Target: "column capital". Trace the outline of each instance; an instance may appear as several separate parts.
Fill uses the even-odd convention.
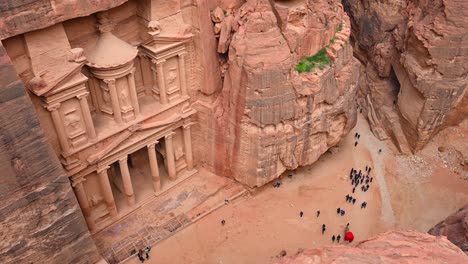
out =
[[[192,128],[190,127],[196,123],[190,121],[188,122],[187,122],[182,125],[184,129],[187,129]]]
[[[89,94],[89,92],[86,92],[79,94],[76,96],[79,100],[86,99],[86,98]]]
[[[186,54],[187,56],[187,52],[185,51],[180,53],[179,52],[178,57],[183,57],[181,58],[185,57]]]
[[[132,67],[129,72],[129,75],[133,76],[135,74],[136,70],[136,68],[134,67]]]
[[[79,176],[81,177],[73,178],[71,179],[72,187],[76,187],[79,184],[84,183],[82,182],[86,181],[85,177],[83,176]]]
[[[103,172],[107,172],[107,170],[111,167],[109,166],[105,165],[107,166],[98,166],[96,170],[98,174],[101,174]]]
[[[124,155],[126,156],[123,156],[119,158],[119,162],[122,163],[127,162],[128,158],[128,155]]]
[[[171,131],[171,132],[167,134],[164,136],[166,140],[167,139],[172,139],[172,138],[175,133],[176,132]]]
[[[60,103],[54,103],[56,104],[48,105],[45,107],[48,111],[53,112],[51,111],[55,111],[59,109],[61,105]]]
[[[104,82],[109,85],[114,84],[115,84],[116,79],[115,81],[115,79],[103,79]]]
[[[151,143],[147,145],[147,148],[152,149],[154,149],[156,144],[157,144],[160,142],[158,141]]]
[[[165,59],[161,60],[157,60],[153,59],[151,60],[152,62],[153,63],[157,65],[161,65],[161,66],[167,61]]]

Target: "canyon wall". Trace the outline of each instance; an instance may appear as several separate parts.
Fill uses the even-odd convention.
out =
[[[468,262],[468,256],[444,237],[436,237],[426,234],[417,232],[409,231],[404,232],[400,231],[391,231],[363,241],[354,246],[341,245],[335,246],[327,246],[322,248],[306,250],[293,256],[286,257],[277,263],[280,264],[304,264],[312,263],[316,264],[339,263],[344,263],[351,264],[355,263],[366,264],[378,264],[383,263],[390,264],[413,263],[411,264],[443,263],[462,264]]]
[[[0,78],[1,82],[0,97],[0,134],[1,138],[0,149],[0,200],[0,259],[0,263],[94,263],[100,259],[99,255],[87,227],[67,177],[57,157],[46,139],[33,106],[23,84],[19,78],[4,48],[0,44]]]
[[[468,254],[468,204],[449,216],[447,218],[436,225],[428,231],[429,234],[437,236],[444,236],[453,243],[461,249]]]
[[[286,170],[313,163],[326,151],[337,144],[343,136],[347,134],[356,122],[356,113],[355,96],[359,71],[359,63],[352,56],[352,49],[349,43],[350,26],[348,18],[338,1],[282,1],[250,0],[238,9],[223,13],[216,10],[213,13],[213,21],[217,23],[216,28],[220,29],[218,52],[223,53],[228,49],[228,56],[223,66],[225,70],[223,88],[215,109],[215,115],[212,119],[217,121],[215,129],[216,162],[211,163],[217,173],[235,178],[251,187],[261,186],[277,177]],[[304,57],[316,54],[323,49],[331,59],[330,65],[317,67],[308,72],[299,73],[295,68]],[[226,36],[226,27],[233,32],[233,36]]]
[[[379,1],[355,1],[343,0],[344,7],[350,16],[352,24],[352,39],[355,55],[365,66],[362,70],[358,95],[359,101],[375,135],[381,139],[391,138],[399,148],[401,152],[408,153],[419,150],[441,129],[449,125],[457,124],[467,116],[468,111],[467,104],[468,40],[465,36],[468,29],[468,1],[445,1],[441,0],[429,1],[395,1],[391,0]]]

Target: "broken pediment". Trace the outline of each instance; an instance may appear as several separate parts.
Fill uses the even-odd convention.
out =
[[[84,63],[84,58],[82,49],[78,48],[72,49],[69,43],[62,24],[58,24],[52,27],[24,34],[27,51],[31,60],[31,66],[34,76],[28,83],[28,88],[36,95],[41,96],[50,95],[65,89],[64,87],[70,87],[70,83],[83,82],[88,79],[80,73]]]

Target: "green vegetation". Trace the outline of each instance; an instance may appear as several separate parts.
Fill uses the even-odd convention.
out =
[[[331,40],[330,43],[331,44],[333,45],[334,43],[335,45],[336,37],[335,35]]]
[[[343,30],[343,23],[340,23],[337,29],[337,32],[339,32]]]
[[[296,65],[295,69],[300,73],[305,72],[309,72],[313,69],[315,68],[319,68],[321,70],[325,69],[327,66],[332,64],[331,58],[330,60],[327,55],[326,48],[322,48],[318,53],[314,55],[309,57],[305,57]]]

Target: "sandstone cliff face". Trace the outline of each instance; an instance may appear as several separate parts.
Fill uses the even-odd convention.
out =
[[[462,264],[468,262],[468,256],[444,237],[436,237],[426,234],[415,232],[407,232],[391,231],[362,242],[354,246],[328,246],[323,248],[307,250],[297,254],[296,256],[287,257],[278,262],[278,264],[306,264],[344,263],[348,264],[357,263],[370,263],[368,264],[391,263],[399,264],[406,263],[422,263],[426,264],[431,263],[437,264],[441,263]]]
[[[359,103],[363,108],[371,124],[373,131],[380,139],[392,138],[402,152],[408,153],[420,149],[444,126],[455,124],[466,118],[468,112],[466,107],[467,97],[468,40],[464,36],[468,29],[468,21],[467,17],[468,1],[445,1],[441,0],[429,1],[355,1],[343,0],[344,5],[351,18],[353,31],[352,36],[355,43],[355,55],[367,66],[361,75],[359,95]]]
[[[277,177],[286,170],[313,163],[329,148],[336,145],[342,137],[355,125],[356,119],[355,95],[358,76],[358,63],[352,56],[352,49],[348,42],[350,32],[349,21],[340,4],[335,1],[280,1],[250,0],[228,18],[233,23],[232,27],[235,32],[229,47],[228,69],[225,75],[221,101],[218,108],[218,138],[223,138],[217,142],[221,154],[218,158],[221,165],[216,168],[218,173],[231,176],[252,187],[262,185]],[[332,60],[331,66],[314,69],[310,72],[298,73],[295,68],[303,56],[312,56],[325,47]]]
[[[99,11],[111,9],[126,2],[129,0],[107,0],[103,1],[87,0],[69,0],[65,1],[45,0],[6,0],[0,2],[0,39],[4,39],[16,35],[34,30],[41,29],[72,18],[88,15]]]
[[[462,208],[455,213],[447,217],[447,218],[436,225],[428,231],[429,234],[437,236],[443,236],[447,237],[450,241],[456,245],[466,253],[468,254],[468,204]]]
[[[100,259],[99,255],[85,223],[80,209],[71,188],[70,183],[60,163],[45,137],[41,128],[33,106],[26,91],[3,47],[0,44],[0,77],[2,84],[0,91],[1,102],[0,107],[0,143],[0,200],[0,263],[94,263]]]

